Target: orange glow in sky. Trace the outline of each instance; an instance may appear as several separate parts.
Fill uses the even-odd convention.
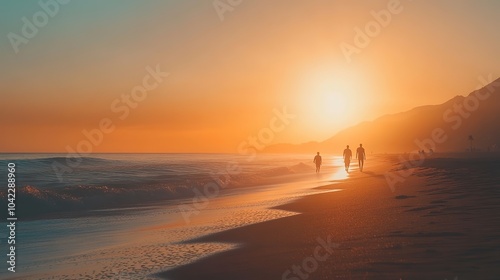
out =
[[[87,137],[84,132],[98,129],[103,119],[110,119],[113,127],[91,151],[99,152],[237,152],[239,144],[268,126],[275,110],[285,107],[296,116],[282,131],[274,133],[271,143],[299,143],[325,140],[344,128],[388,114],[407,110],[420,105],[441,103],[459,94],[467,94],[476,88],[478,75],[498,77],[500,38],[498,32],[500,1],[401,1],[401,13],[391,15],[391,22],[370,39],[370,43],[348,60],[340,47],[344,43],[355,44],[356,28],[363,28],[374,20],[373,13],[387,8],[388,1],[319,1],[245,1],[220,18],[210,2],[184,1],[78,1],[61,7],[61,12],[15,53],[6,35],[0,41],[2,72],[0,79],[0,92],[2,99],[0,106],[1,129],[0,152],[66,152]],[[23,26],[22,17],[31,15],[39,8],[35,1],[21,4],[11,0],[1,12],[0,34],[20,33]],[[149,74],[148,67],[158,67],[170,75],[132,102],[122,96],[131,96],[138,86],[149,87],[143,82]],[[126,105],[129,109],[116,109],[120,105]]]

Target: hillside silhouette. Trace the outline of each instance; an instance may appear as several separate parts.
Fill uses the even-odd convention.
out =
[[[332,137],[322,142],[310,142],[298,145],[286,144],[278,144],[267,147],[264,152],[273,153],[313,153],[320,151],[327,153],[338,153],[345,145],[350,144],[354,146],[364,143],[368,153],[396,153],[417,151],[423,149],[428,150],[433,147],[435,152],[458,152],[470,150],[471,144],[474,151],[500,151],[500,131],[499,127],[500,113],[500,78],[466,96],[457,96],[440,105],[430,105],[417,107],[405,112],[383,116],[373,121],[364,122],[341,131]],[[442,143],[437,143],[434,148],[430,142],[434,133]],[[469,140],[472,135],[473,141]]]

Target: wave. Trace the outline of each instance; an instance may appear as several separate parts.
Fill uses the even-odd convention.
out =
[[[196,189],[202,191],[205,184],[216,182],[220,184],[224,182],[224,186],[229,188],[258,186],[275,177],[289,175],[313,170],[312,166],[301,162],[292,166],[260,168],[248,172],[230,175],[226,174],[215,177],[205,170],[192,166],[182,165],[184,170],[190,170],[190,172],[178,173],[179,167],[173,168],[165,164],[153,164],[141,169],[135,162],[103,159],[102,158],[82,158],[83,162],[90,163],[93,168],[84,168],[80,173],[70,174],[75,178],[68,178],[63,182],[57,182],[46,168],[47,173],[39,166],[31,166],[29,174],[19,174],[23,179],[31,179],[24,184],[18,184],[16,196],[17,212],[18,216],[25,218],[32,218],[43,217],[49,214],[58,214],[79,211],[88,211],[100,209],[126,207],[176,199],[192,198],[197,194]],[[28,165],[51,164],[55,161],[66,161],[66,157],[51,157],[47,158],[26,160],[23,167],[19,172],[27,169]],[[7,209],[7,192],[4,188],[0,193],[0,209]],[[0,212],[0,218],[6,218],[6,212]]]
[[[107,159],[96,157],[79,156],[73,155],[69,155],[67,156],[55,156],[51,157],[31,158],[21,158],[13,160],[9,160],[9,162],[12,161],[20,163],[28,163],[32,164],[35,163],[47,164],[51,164],[55,162],[63,164],[69,162],[74,163],[72,162],[87,163],[100,163],[111,162],[115,162],[118,160]],[[2,159],[1,161],[8,161]]]
[[[105,186],[82,186],[59,188],[46,189],[33,186],[17,187],[16,200],[16,212],[18,216],[25,218],[31,218],[55,212],[68,212],[93,210],[143,204],[150,202],[180,198],[185,198],[193,195],[193,188],[186,186],[165,186],[130,188],[124,188]],[[0,209],[7,209],[7,196],[6,191],[0,191]]]

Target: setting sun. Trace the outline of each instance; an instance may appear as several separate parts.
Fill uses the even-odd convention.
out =
[[[342,128],[353,124],[362,120],[369,108],[367,105],[367,90],[366,86],[367,82],[363,76],[361,71],[338,70],[333,67],[323,67],[303,74],[299,80],[296,93],[296,109],[301,117],[300,121],[304,124],[303,131],[307,131],[313,135],[320,135],[320,137],[327,137],[331,135],[328,131],[334,128]]]
[[[21,5],[13,2],[5,5],[12,7],[2,27],[11,39],[17,38],[13,47],[5,39],[1,63],[6,70],[1,83],[6,102],[0,103],[0,111],[4,118],[12,121],[0,123],[0,129],[10,136],[0,140],[0,147],[3,151],[64,152],[77,149],[78,145],[87,140],[88,133],[100,128],[103,120],[113,132],[102,131],[102,142],[82,150],[96,152],[220,152],[237,153],[239,144],[268,126],[274,111],[286,107],[289,113],[296,116],[285,128],[265,141],[267,146],[283,143],[296,144],[325,141],[345,129],[381,116],[409,110],[417,106],[441,103],[459,94],[465,94],[477,88],[477,75],[498,76],[496,57],[499,41],[494,36],[488,44],[478,43],[478,38],[490,38],[496,31],[491,24],[474,21],[462,24],[465,28],[447,29],[457,24],[455,13],[445,13],[447,5],[409,1],[398,4],[398,13],[387,14],[388,2],[372,1],[361,4],[353,2],[317,1],[311,4],[299,1],[241,3],[232,7],[218,5],[216,9],[209,3],[200,5],[186,1],[154,1],[148,4],[130,1],[117,8],[115,2],[97,7],[91,0],[64,6],[64,15],[46,26],[37,26],[37,36],[29,38],[22,33],[34,29],[19,19],[30,16]],[[483,19],[495,20],[494,10],[463,3]],[[347,59],[341,47],[347,44],[356,45],[357,51]],[[102,16],[89,23],[82,11],[98,11]],[[385,17],[388,26],[378,24],[377,34],[371,32],[376,20]],[[51,141],[31,141],[33,137]],[[453,46],[453,53],[442,46]],[[108,26],[111,32],[98,26]],[[187,13],[181,18],[177,13]]]

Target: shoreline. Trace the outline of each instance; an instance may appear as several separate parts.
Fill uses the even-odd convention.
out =
[[[483,182],[479,176],[468,180],[483,186],[483,194],[473,198],[467,188],[460,189],[454,179],[465,182],[454,170],[467,167],[482,168],[482,157],[457,161],[454,157],[441,157],[437,155],[428,159],[392,193],[386,181],[383,173],[397,168],[401,164],[395,156],[379,156],[376,160],[368,161],[364,173],[352,172],[350,178],[343,183],[317,187],[321,189],[342,188],[341,192],[313,194],[274,208],[300,213],[296,215],[229,230],[192,240],[187,243],[210,242],[237,244],[238,248],[202,259],[196,262],[157,274],[164,279],[366,279],[467,279],[477,279],[478,275],[483,279],[494,279],[492,275],[498,275],[500,271],[495,265],[500,255],[500,236],[498,232],[499,211],[500,194],[494,189],[496,176],[490,173],[496,169],[486,170]],[[328,240],[340,246],[333,249],[330,256],[324,261],[312,261],[319,239]],[[497,156],[491,162],[500,163]],[[495,192],[492,197],[487,191]],[[474,166],[468,166],[472,159]]]
[[[146,208],[94,211],[92,216],[86,215],[78,218],[72,215],[67,221],[56,219],[30,221],[25,223],[22,233],[37,232],[30,240],[24,239],[25,250],[19,254],[25,256],[23,266],[16,276],[23,279],[49,279],[53,278],[78,279],[85,277],[96,279],[103,277],[138,277],[142,279],[158,279],[151,276],[167,269],[193,262],[202,257],[233,248],[234,245],[213,243],[190,245],[183,242],[205,235],[294,214],[287,211],[279,211],[272,208],[308,193],[318,193],[318,190],[311,190],[322,177],[298,174],[282,177],[272,185],[266,185],[254,188],[235,188],[229,192],[211,199],[209,205],[201,211],[200,215],[193,215],[189,223],[185,222],[178,206],[186,204],[191,206],[192,200],[187,200],[169,205],[150,205]],[[36,231],[39,225],[49,225],[45,231]],[[55,258],[46,262],[46,254],[50,253]],[[61,244],[66,244],[59,250],[54,250]],[[31,252],[27,247],[40,249]],[[84,265],[75,267],[76,262]],[[309,177],[312,181],[306,180],[302,177]],[[39,243],[48,245],[35,246]],[[58,235],[62,231],[66,233]]]
[[[177,181],[167,181],[172,178],[165,178],[166,182],[157,180],[147,184],[139,182],[127,185],[128,182],[115,182],[111,179],[86,184],[68,182],[64,185],[58,186],[49,186],[33,184],[26,182],[19,183],[16,190],[22,195],[19,201],[19,215],[25,220],[45,220],[63,218],[72,218],[91,217],[99,213],[111,212],[122,209],[125,211],[129,208],[148,208],[156,205],[173,204],[183,200],[191,200],[200,192],[204,192],[203,188],[208,184],[219,184],[218,180],[228,180],[222,177],[216,178],[210,174],[218,170],[215,166],[211,169],[201,170],[196,176],[186,175]],[[275,165],[264,166],[260,169],[247,166],[245,172],[232,176],[228,186],[220,186],[219,189],[246,189],[250,190],[256,187],[300,181],[310,175],[309,171],[315,167],[303,158],[299,158],[294,161],[287,162],[288,165]],[[116,162],[116,158],[98,159],[110,161],[110,169]],[[44,165],[49,158],[36,159],[44,162],[36,164]],[[158,177],[169,176],[160,172],[160,176],[155,173],[151,174]],[[6,197],[6,191],[0,191],[0,197]],[[0,206],[7,207],[5,200],[1,200]],[[174,171],[174,167],[160,166],[164,169],[169,168]],[[337,167],[332,165],[326,169],[334,169]],[[267,159],[261,159],[265,164]],[[223,160],[232,160],[231,157]],[[126,169],[131,172],[136,170]],[[6,214],[0,216],[6,218]]]

